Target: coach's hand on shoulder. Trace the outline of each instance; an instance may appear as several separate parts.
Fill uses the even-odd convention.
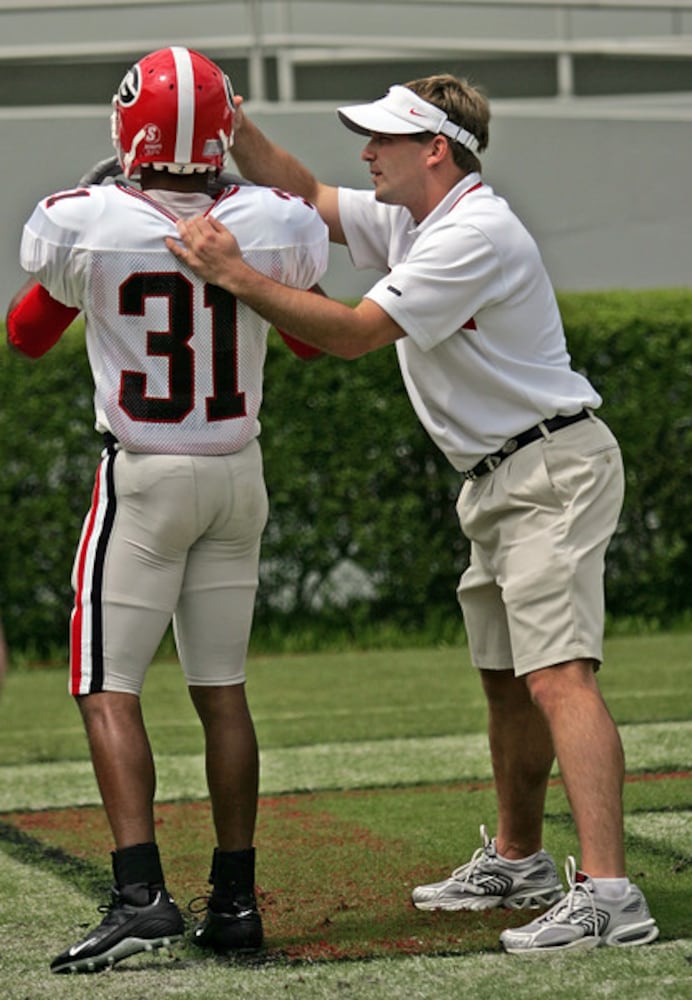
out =
[[[168,248],[174,255],[207,282],[222,286],[232,277],[234,268],[238,264],[243,264],[240,248],[234,236],[225,226],[212,216],[197,216],[190,219],[177,221],[177,227],[182,246],[174,238],[166,237],[165,241]]]

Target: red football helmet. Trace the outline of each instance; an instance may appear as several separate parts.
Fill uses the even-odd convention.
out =
[[[178,173],[222,171],[232,138],[234,112],[232,87],[229,78],[215,63],[196,51],[179,46],[157,50],[142,58],[128,71],[113,98],[113,111],[111,119],[112,138],[124,175],[129,178],[143,163]]]

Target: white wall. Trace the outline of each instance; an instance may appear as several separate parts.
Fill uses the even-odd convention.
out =
[[[562,290],[690,286],[692,282],[692,204],[690,168],[692,161],[692,103],[692,99],[576,103],[497,104],[492,117],[490,147],[484,158],[484,178],[507,199],[535,236],[557,289]],[[3,183],[0,187],[0,295],[4,308],[24,277],[17,259],[22,226],[37,200],[49,192],[74,185],[88,164],[110,154],[108,108],[70,109],[68,118],[58,118],[59,109],[0,113],[0,143]],[[369,186],[368,172],[359,159],[362,141],[340,125],[333,111],[322,108],[279,111],[267,105],[247,108],[256,122],[274,139],[304,159],[324,181],[355,186]],[[336,247],[325,286],[335,296],[359,295],[375,275],[353,272],[344,249]]]

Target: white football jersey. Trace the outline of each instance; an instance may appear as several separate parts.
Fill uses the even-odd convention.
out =
[[[110,431],[127,451],[192,454],[224,454],[239,451],[258,434],[268,323],[227,291],[205,283],[173,256],[164,243],[166,235],[178,239],[175,211],[134,187],[114,184],[70,189],[42,199],[24,227],[20,262],[58,301],[83,310],[86,320],[86,344],[95,386],[94,399],[97,431]],[[322,277],[328,262],[328,232],[314,207],[299,198],[271,189],[243,185],[230,187],[206,210],[235,234],[246,262],[262,273],[294,287],[309,288]]]

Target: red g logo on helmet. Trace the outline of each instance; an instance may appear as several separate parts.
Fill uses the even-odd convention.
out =
[[[131,176],[143,165],[151,163],[161,164],[174,173],[222,170],[231,142],[234,111],[232,87],[228,78],[216,64],[198,52],[178,45],[148,54],[128,71],[113,99],[112,137],[125,176]]]

